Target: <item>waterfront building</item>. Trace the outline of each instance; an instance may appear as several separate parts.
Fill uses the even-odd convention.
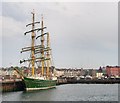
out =
[[[86,70],[82,68],[81,67],[80,76],[85,76],[86,72]]]
[[[64,74],[64,70],[62,69],[56,69],[55,73],[57,77],[63,76]]]
[[[65,69],[56,69],[56,73],[57,77],[63,76],[66,77],[77,77],[81,75],[81,69],[74,69],[68,68],[70,69],[63,68]]]
[[[120,66],[106,66],[106,72],[108,76],[109,77],[113,76],[116,77],[120,77]]]
[[[103,73],[97,72],[96,75],[97,78],[100,79],[103,77]]]
[[[93,69],[84,69],[84,73],[85,71],[84,76],[90,75],[91,76],[95,75],[93,71]]]
[[[92,78],[95,79],[96,79],[96,70],[94,68],[92,71]]]
[[[2,69],[0,69],[0,75],[2,75]]]
[[[65,69],[64,72],[64,76],[67,77],[76,77],[80,76],[81,70],[79,69]]]
[[[6,69],[3,69],[2,72],[3,77],[4,76],[8,74]]]

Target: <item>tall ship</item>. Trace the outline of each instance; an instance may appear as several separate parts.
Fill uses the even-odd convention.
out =
[[[31,46],[26,47],[22,48],[21,53],[25,52],[29,52],[30,56],[29,59],[26,59],[20,60],[20,63],[28,62],[28,67],[30,71],[29,75],[24,75],[19,69],[15,68],[16,71],[22,76],[24,84],[25,84],[25,89],[26,91],[33,90],[47,89],[56,87],[57,78],[55,76],[54,71],[55,67],[51,65],[51,55],[50,40],[50,36],[49,32],[44,32],[46,28],[43,23],[43,16],[42,14],[41,21],[42,22],[35,22],[35,14],[34,9],[32,13],[31,11],[32,17],[32,23],[29,24],[25,26],[27,27],[30,26],[32,27],[32,29],[24,33],[24,35],[31,34]],[[36,24],[40,24],[40,27],[37,27],[36,29]],[[37,72],[40,71],[39,73]]]

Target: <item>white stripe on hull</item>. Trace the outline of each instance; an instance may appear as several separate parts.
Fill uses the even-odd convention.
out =
[[[36,88],[26,88],[27,91],[32,90],[41,90],[46,89],[55,88],[57,86],[51,86],[49,87]]]

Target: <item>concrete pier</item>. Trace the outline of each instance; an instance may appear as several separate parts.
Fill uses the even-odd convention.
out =
[[[61,78],[58,78],[57,85],[64,84],[73,84],[77,83],[86,84],[113,84],[118,83],[119,84],[120,83],[120,79],[81,79],[77,80],[77,78],[73,77],[65,77],[67,78],[63,77],[59,77]]]
[[[0,91],[4,92],[17,91],[23,91],[25,86],[22,80],[12,80],[10,81],[2,81],[0,87]]]
[[[57,85],[66,84],[73,84],[77,83],[84,84],[116,84],[114,83],[120,84],[120,79],[103,79],[105,80],[99,79],[101,80],[95,79],[80,79],[78,80],[77,78],[73,77],[59,77],[57,81]],[[13,79],[15,80],[6,80],[2,81],[0,87],[0,91],[4,92],[17,91],[23,91],[25,87],[24,83],[21,78],[21,80],[19,79],[20,80],[15,79],[17,80]]]

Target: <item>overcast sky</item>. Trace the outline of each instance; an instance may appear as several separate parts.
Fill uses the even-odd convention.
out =
[[[0,35],[2,39],[2,49],[0,48],[2,51],[2,63],[0,66],[3,66],[8,67],[12,65],[15,66],[23,66],[19,64],[20,59],[25,59],[28,55],[27,53],[21,54],[20,53],[21,48],[30,45],[30,36],[29,34],[25,36],[24,37],[24,32],[28,30],[29,29],[24,26],[29,23],[30,23],[32,18],[31,12],[34,8],[35,9],[36,17],[36,21],[40,21],[42,13],[44,16],[44,23],[46,27],[47,25],[47,31],[49,31],[50,35],[52,51],[53,60],[55,67],[78,68],[99,68],[99,66],[114,65],[118,65],[118,11],[117,2],[41,2],[37,3],[33,2],[34,3],[26,2],[17,3],[10,2],[2,3],[2,14],[0,17],[0,22],[2,22],[2,35]]]

